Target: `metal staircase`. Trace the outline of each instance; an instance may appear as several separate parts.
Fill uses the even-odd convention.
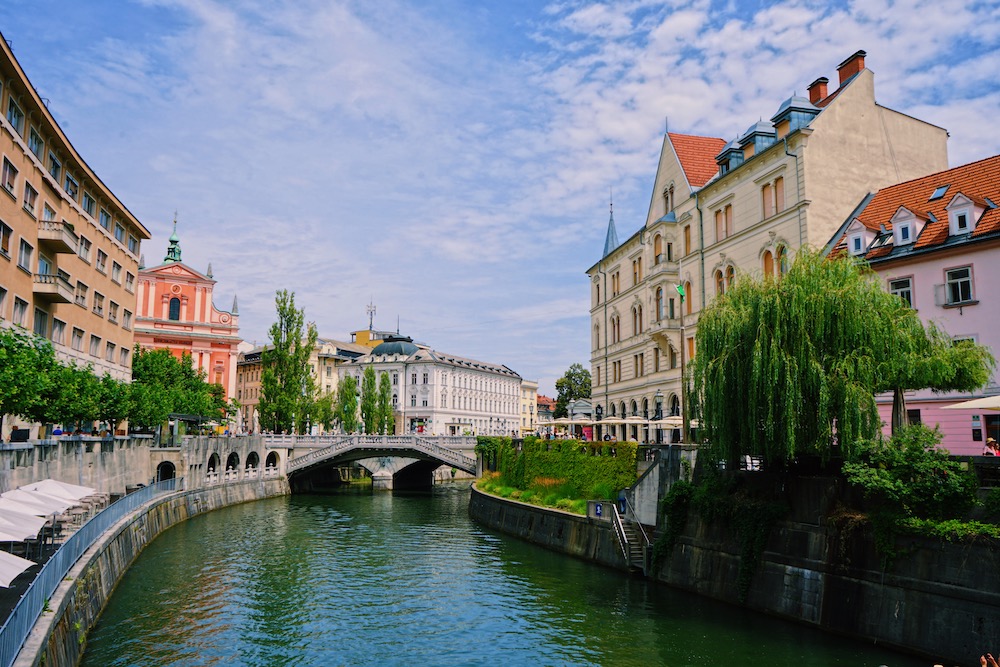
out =
[[[613,504],[613,522],[616,536],[624,558],[630,571],[641,572],[646,575],[647,569],[647,556],[649,552],[650,540],[641,524],[622,516],[618,509],[617,504]]]

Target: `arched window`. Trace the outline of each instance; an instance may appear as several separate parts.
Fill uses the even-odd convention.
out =
[[[772,254],[770,250],[766,250],[763,256],[763,272],[765,277],[773,277],[774,273],[774,262]]]
[[[613,404],[613,402],[610,406],[610,416],[612,417],[616,416],[617,405]]]
[[[731,265],[726,268],[726,288],[727,290],[731,288],[735,277],[735,272],[734,267]]]
[[[176,297],[170,298],[169,307],[169,312],[168,316],[169,320],[174,321],[178,321],[180,314],[180,299]]]
[[[658,234],[654,236],[654,264],[658,264],[664,261],[663,254],[663,243],[661,235]]]
[[[631,411],[631,415],[633,416],[637,416],[638,414],[638,406],[635,400],[632,400],[630,405]]]
[[[714,275],[715,279],[716,289],[717,296],[722,296],[725,292],[725,284],[723,274],[721,270],[716,270]]]
[[[594,324],[593,348],[596,350],[600,347],[600,328],[598,324]]]
[[[789,271],[787,248],[783,245],[778,247],[776,254],[779,275],[783,276]]]
[[[655,297],[655,310],[657,321],[659,321],[665,318],[665,301],[663,297],[663,287],[656,288]]]
[[[643,321],[642,308],[641,305],[632,309],[633,321],[633,335],[638,335],[642,333],[643,327]]]

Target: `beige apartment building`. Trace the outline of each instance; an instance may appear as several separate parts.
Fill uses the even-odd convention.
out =
[[[535,434],[538,428],[537,408],[538,388],[538,382],[524,379],[521,382],[520,405],[521,422],[520,433],[521,437]]]
[[[0,326],[17,326],[51,340],[60,360],[93,366],[95,374],[130,380],[131,374],[136,281],[141,241],[151,237],[147,230],[91,169],[70,142],[27,77],[6,41],[0,38],[0,161]]]
[[[839,85],[832,93],[824,76],[808,86],[809,98],[792,97],[780,104],[770,121],[758,121],[731,142],[721,138],[666,133],[645,224],[620,245],[612,216],[602,258],[587,271],[591,282],[592,398],[604,418],[653,417],[684,414],[680,377],[694,356],[698,317],[701,309],[743,275],[780,277],[800,247],[822,247],[863,198],[882,187],[947,168],[947,131],[880,105],[875,102],[874,74],[864,66],[865,51],[858,51],[838,66]],[[638,423],[612,423],[595,434],[642,440],[682,438],[681,430],[655,432]]]

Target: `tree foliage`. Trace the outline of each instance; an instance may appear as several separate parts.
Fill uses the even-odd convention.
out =
[[[375,372],[373,366],[369,365],[363,370],[361,389],[361,414],[365,433],[371,434],[380,433],[381,420],[378,411],[378,404],[377,381]]]
[[[338,386],[336,408],[334,412],[334,419],[340,423],[344,433],[351,433],[355,431],[358,425],[357,418],[358,403],[356,378],[347,374],[340,382]]]
[[[141,428],[154,428],[167,420],[169,414],[175,413],[200,416],[209,419],[223,419],[227,406],[224,389],[220,385],[207,383],[204,371],[194,368],[191,356],[186,353],[179,359],[166,349],[145,350],[137,346],[133,358],[133,379],[130,389],[128,418],[132,425]]]
[[[315,383],[311,373],[309,361],[317,342],[318,335],[314,323],[305,324],[304,311],[295,307],[294,294],[281,289],[276,295],[277,320],[271,327],[269,333],[271,344],[262,353],[261,395],[258,407],[262,429],[277,432],[301,432],[308,429],[315,389]]]
[[[571,401],[582,398],[591,398],[591,373],[578,363],[573,363],[562,377],[556,381],[557,398],[554,413],[555,418],[567,417],[568,413],[567,406]]]
[[[393,435],[395,431],[394,414],[391,393],[391,386],[389,374],[384,371],[380,374],[379,381],[378,401],[377,408],[379,419],[378,433]]]
[[[835,436],[844,456],[855,454],[863,442],[877,438],[881,428],[874,394],[891,388],[925,386],[952,387],[984,377],[975,366],[990,360],[987,353],[953,347],[935,330],[925,330],[916,313],[899,298],[883,290],[876,275],[850,258],[829,260],[814,252],[802,250],[787,275],[780,280],[743,278],[701,313],[697,336],[698,353],[693,364],[694,392],[705,435],[721,458],[733,463],[743,454],[763,455],[768,461],[788,460],[800,454],[830,455]]]
[[[15,329],[2,328],[0,332],[0,420],[4,414],[31,416],[43,405],[42,399],[52,388],[53,379],[52,374],[57,364],[50,344],[45,340]]]

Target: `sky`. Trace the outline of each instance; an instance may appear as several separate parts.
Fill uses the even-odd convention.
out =
[[[731,139],[822,75],[837,81],[836,65],[864,48],[879,103],[950,130],[949,161],[952,167],[999,153],[1000,0],[865,0],[850,2],[575,1],[211,0],[4,0],[0,28],[20,63],[81,155],[154,236],[141,245],[148,267],[163,261],[175,214],[185,263],[200,271],[214,270],[216,307],[227,312],[238,297],[241,336],[262,345],[275,315],[275,291],[287,288],[323,337],[349,341],[349,331],[368,328],[367,305],[375,304],[374,328],[397,330],[440,351],[506,365],[553,396],[555,380],[574,362],[589,368],[589,285],[585,271],[601,257],[612,195],[618,237],[624,240],[644,225],[664,130]]]

